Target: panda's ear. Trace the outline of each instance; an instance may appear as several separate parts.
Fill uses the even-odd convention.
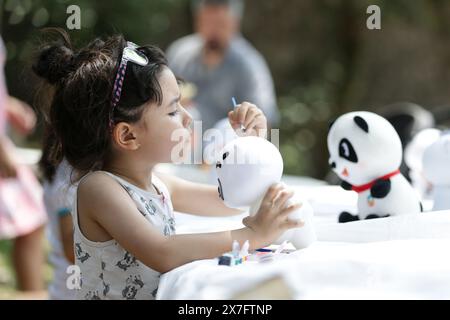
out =
[[[364,131],[367,133],[369,132],[369,128],[367,123],[363,118],[359,116],[355,116],[354,119],[354,121],[357,125],[359,127]]]

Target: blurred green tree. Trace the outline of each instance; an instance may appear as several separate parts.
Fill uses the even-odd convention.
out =
[[[412,101],[428,108],[440,107],[438,122],[444,123],[450,119],[449,105],[450,93],[448,89],[450,60],[450,44],[447,39],[450,32],[450,0],[282,0],[247,0],[245,16],[243,20],[243,33],[266,58],[274,76],[282,119],[280,134],[281,151],[285,160],[285,172],[322,178],[328,173],[326,139],[328,122],[344,112],[359,109],[376,111],[380,107],[400,101]],[[7,77],[10,93],[32,103],[35,80],[29,69],[40,28],[51,26],[66,27],[68,5],[77,4],[81,10],[81,29],[69,32],[76,46],[96,37],[120,32],[137,43],[153,43],[165,48],[174,40],[193,31],[189,0],[135,0],[110,2],[105,0],[94,1],[80,0],[0,0],[1,13],[0,18],[1,33],[8,49]],[[373,4],[381,6],[381,30],[366,29],[367,7]],[[39,142],[39,129],[31,141]]]

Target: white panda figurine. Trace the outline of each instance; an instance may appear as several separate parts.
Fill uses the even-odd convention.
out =
[[[427,128],[417,133],[404,149],[404,159],[405,163],[409,169],[409,176],[411,180],[411,184],[413,187],[419,194],[423,202],[427,201],[432,199],[432,186],[429,180],[425,176],[423,169],[423,157],[426,149],[439,139],[442,133],[441,130],[433,128]]]
[[[259,208],[263,198],[270,186],[280,182],[283,171],[283,161],[281,155],[276,147],[264,138],[250,136],[248,137],[240,137],[226,144],[218,156],[216,164],[216,169],[218,180],[218,185],[219,197],[224,201],[225,205],[231,208],[237,208],[250,207],[249,211],[250,215],[254,215]],[[288,230],[274,243],[279,244],[286,240],[290,241],[297,249],[302,249],[307,247],[316,240],[316,236],[313,223],[313,212],[312,208],[306,200],[301,199],[295,194],[288,202],[286,206],[294,202],[298,202],[302,204],[301,208],[290,214],[289,218],[293,220],[301,219],[304,223],[304,227]]]
[[[347,212],[342,212],[339,217],[339,222],[344,223],[358,220],[378,218],[398,215],[422,212],[422,206],[417,194],[409,183],[399,170],[402,160],[402,145],[399,136],[392,125],[385,118],[370,112],[353,112],[342,115],[331,125],[328,135],[328,148],[330,155],[329,164],[342,181],[341,186],[346,190],[352,190],[358,192],[358,215],[353,215]]]
[[[440,138],[425,150],[423,157],[423,172],[426,179],[432,184],[433,188],[432,195],[433,193],[433,211],[450,210],[450,134],[443,134]]]

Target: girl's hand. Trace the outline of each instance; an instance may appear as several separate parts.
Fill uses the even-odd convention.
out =
[[[257,213],[253,216],[246,217],[243,221],[243,224],[247,227],[253,230],[265,245],[270,244],[281,236],[287,229],[302,227],[305,223],[300,220],[294,221],[287,218],[293,212],[301,207],[301,204],[293,204],[285,207],[287,200],[293,196],[293,191],[287,190],[283,184],[277,184],[270,187],[265,196]]]
[[[267,136],[267,120],[265,116],[261,110],[255,105],[247,102],[243,102],[243,103],[239,105],[232,111],[228,112],[228,117],[231,125],[234,130],[242,136],[258,136],[264,138]],[[240,130],[242,126],[246,130]]]

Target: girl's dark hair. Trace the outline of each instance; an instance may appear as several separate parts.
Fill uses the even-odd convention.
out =
[[[113,36],[103,40],[98,37],[81,50],[75,50],[71,45],[69,37],[65,31],[53,28],[50,32],[56,32],[57,39],[41,48],[32,68],[35,73],[51,86],[50,107],[47,113],[46,131],[44,139],[43,152],[40,164],[46,178],[52,180],[57,165],[65,158],[76,171],[81,174],[94,170],[102,169],[111,142],[110,125],[110,112],[112,105],[112,90],[116,74],[126,42],[122,35]],[[163,96],[158,80],[163,67],[168,65],[164,53],[156,46],[143,46],[138,49],[148,57],[149,64],[143,67],[128,61],[120,102],[114,109],[112,119],[114,123],[123,122],[134,123],[140,119],[145,108],[143,105],[148,102],[155,102],[160,106]]]

